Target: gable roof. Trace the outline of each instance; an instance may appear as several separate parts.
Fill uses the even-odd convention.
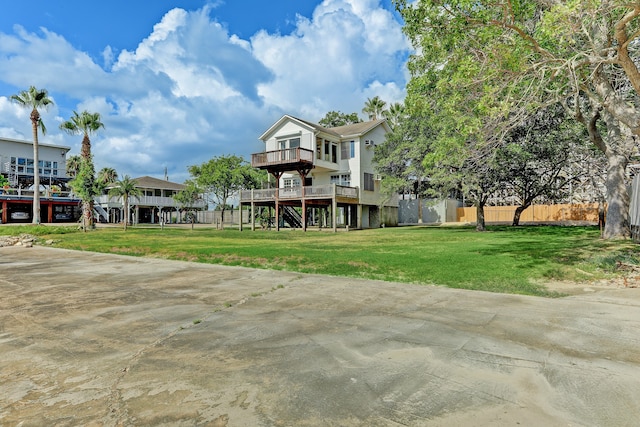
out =
[[[141,177],[135,178],[136,183],[136,187],[141,188],[154,189],[158,189],[175,190],[179,191],[185,188],[185,185],[164,180],[148,176],[143,176]]]
[[[384,125],[387,129],[389,131],[386,119],[380,119],[371,121],[363,122],[336,127],[331,128],[327,128],[315,123],[289,115],[284,115],[266,131],[261,135],[259,139],[266,141],[272,132],[284,122],[287,121],[294,121],[304,125],[312,130],[335,136],[336,137],[340,138],[361,136],[380,125]]]
[[[355,136],[359,136],[363,135],[378,126],[384,123],[386,124],[386,119],[378,119],[372,121],[362,122],[331,128],[329,129],[336,133],[341,137]]]
[[[291,121],[298,122],[298,124],[311,129],[312,131],[317,125],[312,123],[289,115],[284,115],[271,126],[258,138],[261,140],[266,141],[272,133],[286,121]]]

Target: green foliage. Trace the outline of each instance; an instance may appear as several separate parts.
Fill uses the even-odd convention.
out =
[[[213,195],[218,205],[225,206],[229,198],[240,190],[244,189],[259,188],[263,179],[263,175],[257,172],[241,157],[233,155],[226,155],[213,158],[207,162],[200,165],[189,166],[189,171],[193,178],[195,183],[205,192]]]
[[[108,185],[113,183],[117,181],[118,175],[115,169],[108,167],[103,167],[97,174],[95,181],[95,183],[97,194],[102,194]]]
[[[75,177],[79,171],[82,160],[82,157],[78,155],[74,155],[67,158],[66,165],[66,167],[67,175],[71,177]]]
[[[340,111],[329,111],[318,123],[323,126],[327,128],[331,128],[341,126],[358,123],[362,121],[355,112],[350,114],[341,113]]]
[[[70,120],[61,123],[60,129],[72,135],[89,135],[97,132],[100,128],[104,128],[104,125],[101,121],[101,117],[99,113],[91,113],[85,110],[78,114],[75,110]]]
[[[386,107],[386,102],[382,100],[378,95],[372,98],[368,98],[362,111],[364,113],[368,115],[369,120],[374,120],[382,118],[384,112]]]
[[[185,209],[194,205],[196,201],[200,200],[201,198],[202,191],[193,180],[187,180],[185,183],[186,187],[181,190],[172,197],[179,204],[181,209]]]
[[[97,191],[95,179],[95,172],[93,162],[91,158],[87,159],[82,159],[81,157],[80,162],[79,169],[76,174],[74,179],[69,183],[74,192],[83,202],[87,202],[93,200],[93,197],[98,194]]]
[[[31,118],[33,129],[35,142],[37,142],[37,130],[39,127],[43,135],[46,134],[46,127],[39,114],[39,109],[47,109],[53,105],[53,101],[49,98],[47,89],[38,89],[32,86],[27,90],[22,91],[18,94],[11,96],[11,100],[22,107],[27,109],[31,109]]]
[[[630,233],[628,222],[628,197],[624,178],[627,161],[638,150],[635,140],[640,134],[640,75],[637,64],[640,34],[640,9],[636,3],[613,0],[573,0],[562,2],[543,2],[532,0],[501,2],[452,0],[445,3],[435,0],[394,0],[406,24],[404,30],[415,47],[416,54],[411,57],[409,63],[412,79],[408,86],[408,102],[423,108],[430,108],[438,118],[438,141],[445,146],[455,138],[468,140],[471,135],[483,144],[494,144],[514,122],[533,109],[556,102],[564,103],[575,118],[588,129],[591,142],[607,157],[607,219],[603,238],[628,238]]]
[[[137,186],[137,181],[126,174],[121,180],[116,181],[114,186],[109,191],[109,197],[118,197],[122,199],[123,206],[123,210],[125,214],[125,218],[123,220],[123,226],[125,231],[127,228],[129,217],[129,198],[139,196],[143,193],[141,191]]]
[[[384,192],[388,194],[396,192],[405,193],[426,194],[427,189],[425,185],[428,175],[423,162],[429,151],[431,140],[434,136],[427,117],[417,116],[410,119],[400,121],[386,137],[385,141],[376,147],[373,160],[377,171],[386,177],[382,182]]]
[[[0,235],[18,236],[23,234],[27,234],[37,236],[46,236],[50,238],[57,235],[64,234],[75,234],[79,233],[78,227],[43,225],[18,225],[7,227],[0,227]]]
[[[0,187],[2,187],[6,185],[9,185],[9,181],[7,179],[4,175],[0,174]]]

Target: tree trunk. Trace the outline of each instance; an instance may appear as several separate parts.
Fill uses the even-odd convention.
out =
[[[38,129],[38,126],[40,118],[38,111],[34,108],[31,113],[33,141],[34,173],[34,184],[33,207],[32,224],[40,224],[40,194],[39,159]]]
[[[477,218],[476,227],[476,231],[486,231],[485,221],[484,208],[484,201],[479,201],[476,205]]]
[[[94,221],[93,220],[93,210],[94,204],[93,200],[89,201],[82,201],[82,205],[83,225],[84,231],[93,228]]]
[[[626,156],[618,154],[607,155],[608,164],[607,175],[605,184],[607,205],[606,220],[602,237],[605,239],[626,239],[631,237],[629,218],[629,212],[630,198],[625,183],[625,172],[628,161]]]
[[[521,215],[524,210],[531,206],[531,201],[525,201],[524,203],[516,208],[513,219],[512,226],[519,226]]]
[[[602,239],[626,239],[630,237],[631,233],[629,221],[629,212],[630,198],[625,183],[625,172],[629,160],[624,151],[631,152],[633,141],[621,134],[621,121],[605,110],[602,115],[607,129],[607,138],[603,138],[598,129],[597,124],[601,117],[598,105],[594,103],[594,114],[587,120],[579,109],[575,118],[586,126],[591,142],[606,156],[608,164],[605,185],[606,192],[607,212]],[[620,147],[625,147],[621,151]]]
[[[512,226],[517,227],[515,226],[519,226],[521,215],[521,214],[526,208],[525,206],[521,205],[517,207],[514,213],[513,221],[512,222]]]
[[[124,210],[123,214],[124,230],[125,232],[127,229],[127,225],[129,217],[129,211],[128,202],[128,198],[125,197],[123,200],[123,204]]]
[[[606,149],[604,153],[607,159],[607,175],[605,183],[607,207],[606,221],[602,238],[607,239],[628,239],[631,235],[629,216],[630,196],[626,186],[626,168],[628,164],[628,155],[632,152],[632,148],[635,144],[631,136],[624,134],[622,125],[614,116],[605,112],[603,116],[607,129]]]

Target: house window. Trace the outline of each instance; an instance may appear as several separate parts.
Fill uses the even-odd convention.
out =
[[[294,138],[288,139],[282,139],[278,140],[279,149],[282,150],[296,148],[300,147],[300,143],[301,139],[298,137]]]
[[[367,191],[374,191],[374,174],[368,173],[364,173],[364,190]]]
[[[330,183],[333,184],[344,186],[350,186],[351,184],[350,178],[350,174],[339,174],[334,175],[330,175]]]
[[[333,143],[331,145],[331,160],[333,163],[337,163],[337,144]]]
[[[353,141],[343,142],[341,144],[341,159],[344,160],[352,158],[356,157],[355,156],[355,141],[351,140]]]
[[[299,187],[301,186],[301,182],[300,178],[295,177],[293,178],[284,178],[283,180],[284,188],[288,188]]]

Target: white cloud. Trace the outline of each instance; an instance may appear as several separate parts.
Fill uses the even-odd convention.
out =
[[[327,111],[334,110],[360,113],[366,99],[367,89],[379,86],[395,85],[397,89],[385,91],[388,96],[393,94],[394,98],[386,98],[390,103],[403,99],[404,62],[398,60],[400,54],[407,51],[409,46],[391,12],[380,8],[377,0],[326,0],[314,10],[312,19],[299,17],[296,32],[284,36],[259,32],[251,39],[255,55],[272,70],[276,77],[273,81],[260,85],[260,95],[287,110],[296,110],[311,120],[319,120]]]
[[[43,115],[49,129],[47,141],[72,146],[72,152],[79,152],[81,138],[67,135],[57,129],[58,124],[70,116],[72,110],[99,112],[106,127],[91,138],[96,169],[106,166],[114,167],[120,174],[161,176],[166,166],[172,179],[180,181],[188,177],[187,167],[224,154],[238,154],[248,159],[250,153],[262,150],[257,137],[285,112],[316,121],[332,110],[360,113],[366,99],[377,95],[389,103],[403,100],[406,75],[404,62],[409,46],[392,14],[380,7],[378,0],[326,0],[316,8],[312,18],[298,17],[296,28],[291,34],[269,34],[261,30],[248,41],[230,33],[224,25],[210,18],[211,5],[193,13],[178,8],[169,11],[135,50],[115,52],[108,46],[102,53],[103,68],[88,55],[75,48],[61,36],[44,29],[35,35],[17,26],[13,34],[0,34],[0,82],[25,89],[31,85],[45,89],[62,103]],[[10,93],[0,96],[0,136],[30,139],[30,124],[27,113],[8,101]]]

